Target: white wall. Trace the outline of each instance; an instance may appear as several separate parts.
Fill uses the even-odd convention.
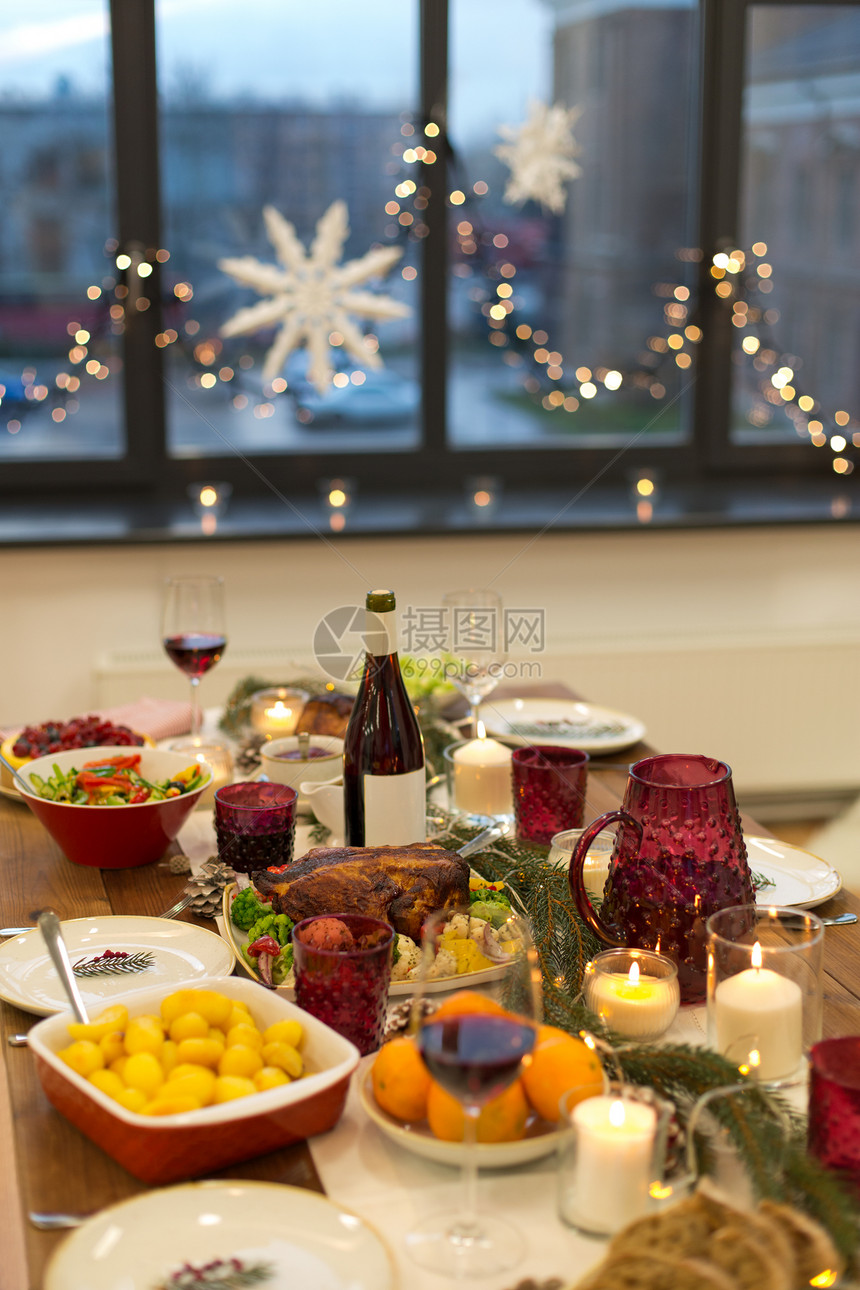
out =
[[[142,692],[179,697],[186,693],[183,678],[159,653],[160,583],[172,572],[218,572],[227,579],[230,644],[223,664],[203,681],[203,704],[221,701],[254,652],[310,665],[312,629],[324,613],[341,604],[361,603],[370,586],[394,586],[401,606],[434,605],[446,589],[493,582],[509,606],[546,608],[547,650],[539,661],[547,678],[563,680],[590,699],[640,715],[654,744],[666,750],[703,751],[730,761],[741,793],[860,788],[860,696],[857,679],[860,650],[860,527],[825,526],[718,531],[448,538],[363,539],[5,551],[0,554],[4,630],[0,636],[0,725],[73,715],[106,701],[131,700]],[[142,652],[140,675],[103,674],[104,658],[126,650]]]

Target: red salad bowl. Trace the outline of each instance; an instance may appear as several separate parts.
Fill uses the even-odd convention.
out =
[[[68,859],[76,864],[104,869],[118,869],[138,867],[158,861],[175,838],[206,788],[212,773],[207,763],[200,763],[206,777],[199,788],[171,799],[113,806],[92,806],[55,802],[39,796],[35,788],[27,792],[18,785],[20,795],[47,830]],[[46,781],[53,775],[55,765],[66,774],[71,768],[82,769],[85,763],[140,752],[139,774],[151,782],[160,782],[179,774],[192,760],[187,753],[154,749],[106,746],[62,751],[29,761],[19,772],[25,783],[30,784],[33,774]]]

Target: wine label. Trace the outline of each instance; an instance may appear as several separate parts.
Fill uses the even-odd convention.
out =
[[[365,829],[364,846],[403,845],[426,840],[425,773],[424,768],[401,774],[375,775],[363,774]]]

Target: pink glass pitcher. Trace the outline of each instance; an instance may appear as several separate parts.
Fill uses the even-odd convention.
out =
[[[582,834],[572,854],[569,875],[570,888],[580,915],[605,944],[657,949],[677,962],[682,1002],[700,1002],[706,994],[706,921],[711,914],[729,905],[754,903],[753,885],[728,765],[700,755],[666,754],[644,759],[632,765],[622,807],[597,818]],[[583,883],[583,866],[589,848],[600,831],[616,821],[619,825],[600,912],[594,908]]]

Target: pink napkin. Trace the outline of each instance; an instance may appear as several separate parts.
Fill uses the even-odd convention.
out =
[[[123,724],[140,733],[148,735],[156,741],[189,732],[191,727],[191,706],[187,701],[149,698],[141,698],[134,702],[96,711],[98,715],[117,724]]]

